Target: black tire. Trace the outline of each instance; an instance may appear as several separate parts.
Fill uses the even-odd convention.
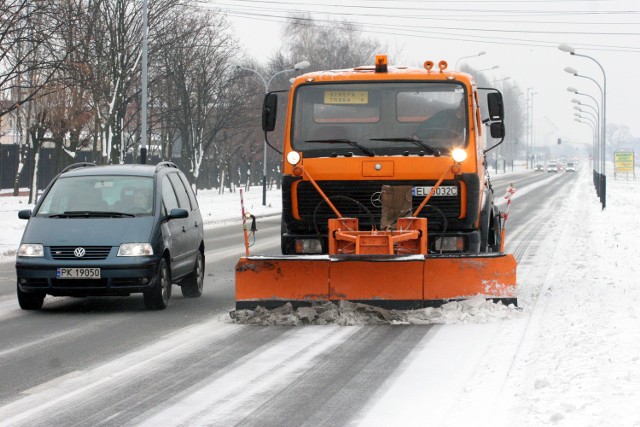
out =
[[[170,270],[165,258],[161,258],[159,262],[154,284],[152,288],[143,294],[145,308],[149,310],[162,310],[166,308],[169,302],[171,295],[171,289],[172,287]]]
[[[193,272],[189,276],[185,278],[181,284],[182,296],[189,298],[196,298],[201,296],[203,291],[204,275],[204,257],[201,251],[198,252]]]
[[[489,228],[488,243],[488,252],[500,252],[502,233],[502,225],[501,216],[500,212],[498,208],[494,206]]]
[[[281,219],[281,253],[284,255],[288,255],[292,253],[291,249],[293,244],[293,239],[289,238],[290,237],[285,237],[285,233],[287,233],[287,227],[284,221],[284,219]]]
[[[21,291],[17,285],[17,296],[20,307],[24,310],[39,310],[42,308],[44,299],[46,295],[45,293],[39,292],[30,293]]]

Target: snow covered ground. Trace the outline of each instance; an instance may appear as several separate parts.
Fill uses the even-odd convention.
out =
[[[450,306],[422,320],[427,322],[456,323],[444,334],[436,334],[433,340],[449,350],[457,341],[460,354],[473,350],[475,343],[473,333],[478,327],[491,329],[495,345],[482,350],[486,352],[462,372],[427,372],[416,369],[430,358],[456,357],[456,353],[440,355],[418,350],[413,359],[423,359],[421,365],[409,364],[400,370],[399,377],[387,390],[381,390],[380,398],[361,421],[361,425],[413,425],[416,419],[403,419],[416,405],[425,405],[425,420],[440,419],[443,425],[537,426],[544,425],[573,426],[640,426],[640,286],[637,251],[640,180],[614,180],[612,173],[607,176],[607,208],[602,210],[592,185],[590,171],[583,171],[573,188],[569,189],[560,211],[548,225],[548,230],[531,263],[518,269],[520,299],[525,302],[522,312],[477,301]],[[17,210],[29,208],[24,197],[0,197],[0,254],[7,262],[13,259],[25,221],[17,220]],[[226,225],[240,218],[239,193],[219,195],[213,191],[200,191],[198,196],[206,224],[211,227]],[[267,193],[268,206],[262,207],[262,188],[254,187],[246,194],[245,207],[256,215],[278,214],[280,207],[280,197],[277,191]],[[424,394],[415,392],[427,377],[431,383],[441,383],[441,393],[434,394],[427,403]],[[360,324],[352,315],[344,324]],[[398,318],[392,320],[403,324],[407,319]],[[464,392],[448,394],[448,390],[460,390]],[[374,318],[385,318],[379,313],[373,313]]]

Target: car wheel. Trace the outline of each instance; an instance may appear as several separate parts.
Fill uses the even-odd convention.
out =
[[[39,292],[32,293],[24,292],[20,290],[19,286],[17,286],[17,296],[20,307],[24,310],[38,310],[42,308],[44,299],[45,297],[45,293]]]
[[[198,253],[195,264],[193,272],[185,279],[181,285],[182,295],[189,298],[196,298],[201,296],[203,291],[204,275],[204,258],[202,252],[198,251]]]
[[[161,310],[167,308],[171,294],[171,278],[170,271],[165,258],[161,258],[159,263],[154,285],[151,289],[143,293],[145,308],[151,310]]]

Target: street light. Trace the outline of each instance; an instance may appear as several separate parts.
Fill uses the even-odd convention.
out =
[[[485,51],[481,51],[477,53],[478,54],[468,56],[464,56],[456,60],[454,70],[458,71],[458,64],[460,60],[469,58],[478,57],[486,54],[486,52]]]
[[[602,128],[600,125],[600,107],[598,101],[592,96],[588,94],[579,92],[575,87],[568,87],[567,90],[573,94],[590,98],[596,106],[598,119],[596,127],[597,131],[597,139],[596,139],[593,151],[593,182],[598,196],[602,203],[601,189],[600,191],[602,178],[600,156],[601,158],[601,152],[600,148],[602,144],[602,137],[601,133]]]
[[[531,100],[530,104],[530,108],[531,114],[529,122],[530,129],[529,136],[532,155],[531,163],[531,167],[534,167],[533,161],[536,156],[535,144],[534,131],[534,124],[533,126],[534,120],[534,95],[539,93],[534,91],[529,92],[529,90],[534,88],[528,88],[528,92]],[[529,104],[528,107],[529,109]]]
[[[264,87],[264,93],[265,95],[269,93],[269,87],[274,78],[279,75],[287,72],[303,70],[309,67],[310,63],[307,60],[296,63],[293,68],[279,71],[272,75],[268,80],[261,74],[257,70],[243,66],[241,62],[235,58],[230,58],[227,62],[238,69],[249,71],[255,74],[262,80]],[[262,179],[263,195],[263,206],[266,206],[266,187],[267,165],[267,141],[265,136],[264,140],[263,147],[263,175]]]
[[[600,158],[602,173],[600,176],[599,194],[602,204],[602,209],[606,208],[606,172],[605,168],[606,166],[605,161],[606,153],[605,155],[606,141],[606,74],[604,69],[600,63],[595,58],[582,54],[575,53],[575,49],[571,46],[567,44],[562,44],[558,46],[559,50],[569,53],[570,55],[587,58],[596,63],[596,64],[601,70],[603,77],[602,102],[602,141],[600,149],[601,153],[601,160]]]
[[[490,82],[493,84],[500,82],[502,82],[510,79],[510,77],[508,76],[506,77],[501,79],[493,80]]]
[[[495,66],[488,68],[475,71],[477,72],[477,73],[485,71],[494,70],[499,68],[499,65],[495,65]]]
[[[590,122],[583,121],[577,118],[573,119],[579,123],[586,124],[590,126],[592,130],[592,135],[593,140],[592,147],[592,155],[595,155],[595,150],[597,138],[598,138],[597,135],[599,131],[599,126],[594,124]],[[593,159],[594,163],[595,161],[595,156]]]
[[[143,0],[143,31],[141,67],[141,132],[140,155],[140,163],[145,165],[147,154],[147,121],[148,73],[148,7],[147,0]]]

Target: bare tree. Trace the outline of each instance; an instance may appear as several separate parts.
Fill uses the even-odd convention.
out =
[[[346,20],[340,21],[329,20],[323,23],[316,21],[307,14],[291,17],[282,30],[282,37],[284,48],[284,55],[290,61],[300,61],[302,57],[311,63],[311,70],[335,69],[353,67],[368,64],[372,64],[376,53],[380,53],[381,45],[377,40],[363,36],[360,27]]]
[[[59,39],[55,36],[61,25],[57,10],[56,2],[52,0],[35,2],[31,0],[0,0],[0,97],[10,101],[4,104],[0,111],[0,117],[13,111],[33,98],[52,78],[64,59],[62,52],[56,43]],[[36,74],[40,77],[36,80],[29,79],[28,76]]]
[[[238,48],[230,32],[228,24],[222,16],[211,13],[185,15],[176,20],[178,28],[191,28],[191,33],[182,33],[182,43],[179,47],[167,45],[159,56],[161,63],[157,65],[166,73],[163,81],[166,86],[161,90],[167,97],[161,102],[167,115],[167,122],[176,130],[171,149],[179,148],[181,159],[188,162],[185,166],[192,182],[196,182],[209,153],[209,161],[217,162],[213,167],[228,174],[229,167],[226,166],[236,150],[231,149],[230,141],[235,133],[236,123],[242,120],[244,104],[244,93],[241,86],[235,85],[233,81],[234,75],[228,71],[227,61]]]

